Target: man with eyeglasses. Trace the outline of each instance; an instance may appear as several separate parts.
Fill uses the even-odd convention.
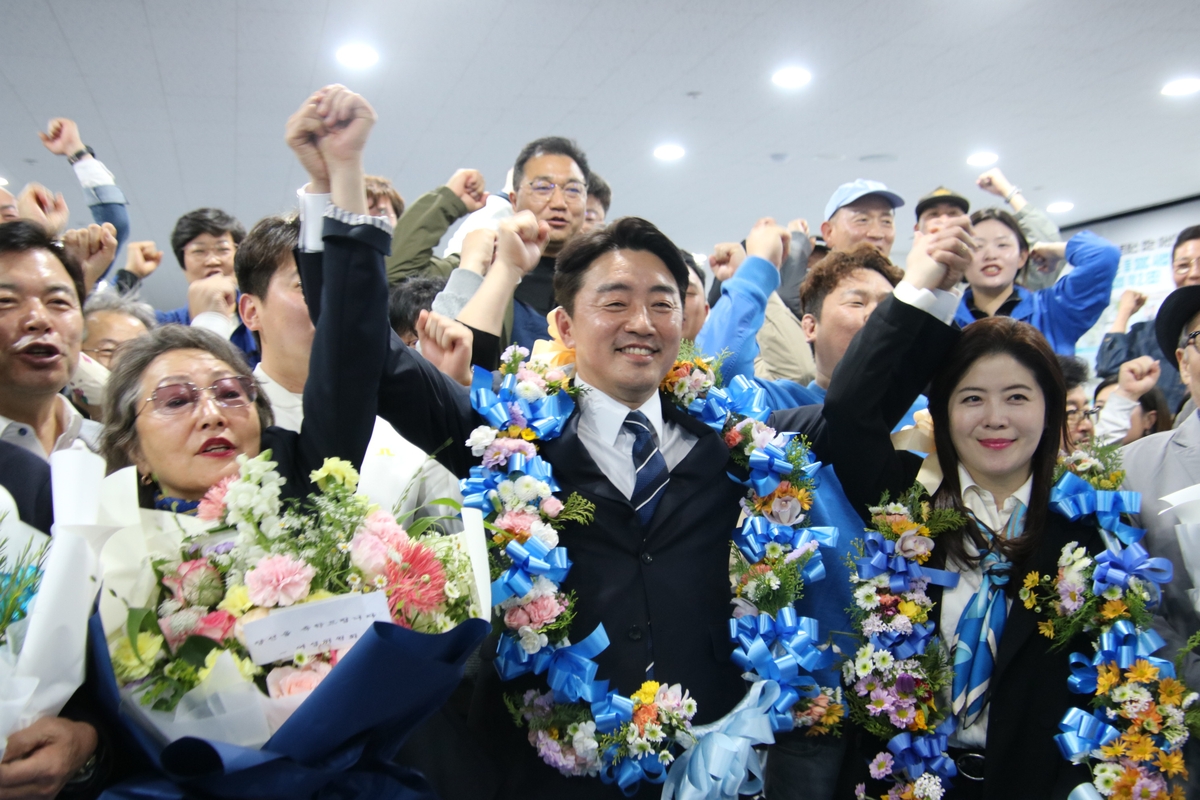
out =
[[[1121,448],[1125,478],[1122,489],[1141,493],[1141,511],[1130,520],[1133,525],[1148,530],[1141,542],[1151,556],[1168,558],[1173,566],[1173,580],[1164,587],[1162,601],[1156,609],[1155,628],[1167,644],[1156,654],[1172,660],[1191,634],[1200,629],[1200,610],[1197,577],[1200,572],[1200,547],[1176,526],[1181,521],[1161,498],[1200,483],[1200,415],[1192,411],[1175,430],[1149,435]],[[1200,401],[1200,285],[1182,285],[1164,300],[1152,325],[1160,351],[1167,354],[1161,362],[1164,374],[1168,365],[1177,370],[1193,401]],[[1184,654],[1182,678],[1191,686],[1200,685],[1200,658],[1195,651]],[[1191,739],[1185,747],[1185,760],[1193,776],[1200,774],[1200,741]]]
[[[1094,429],[1094,421],[1095,413],[1091,407],[1090,398],[1086,386],[1088,379],[1088,371],[1086,363],[1081,359],[1060,354],[1058,358],[1066,389],[1066,406],[1067,438],[1063,443],[1062,449],[1068,452],[1083,448],[1090,442]]]
[[[537,266],[518,285],[503,325],[502,340],[531,348],[535,340],[549,338],[545,316],[556,306],[552,284],[556,256],[582,230],[585,220],[590,172],[585,153],[572,141],[562,137],[544,137],[526,145],[515,160],[510,198],[514,212],[529,210],[549,227],[550,233]],[[459,170],[447,185],[421,197],[404,213],[396,227],[391,255],[387,261],[389,285],[414,275],[437,275],[449,278],[446,291],[467,296],[472,296],[484,277],[480,272],[456,269],[461,264],[458,253],[437,259],[432,250],[450,226],[460,217],[483,206],[487,199],[482,176],[473,170]],[[491,262],[487,259],[482,274]]]
[[[1121,364],[1142,356],[1148,356],[1158,361],[1162,371],[1157,385],[1163,392],[1173,413],[1178,412],[1188,396],[1188,388],[1171,360],[1159,346],[1153,319],[1137,323],[1130,327],[1129,320],[1148,300],[1145,295],[1133,290],[1126,290],[1118,302],[1116,318],[1109,332],[1105,335],[1097,354],[1096,371],[1098,377],[1103,378],[1118,374]],[[1200,285],[1200,225],[1186,227],[1177,237],[1172,250],[1172,275],[1176,288]]]

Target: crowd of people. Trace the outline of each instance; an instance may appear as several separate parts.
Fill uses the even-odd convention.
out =
[[[966,646],[956,633],[977,598],[1009,605],[997,663],[971,679],[984,705],[953,703],[961,725],[948,742],[959,776],[946,798],[1065,797],[1088,773],[1062,758],[1049,739],[1070,704],[1068,655],[1031,633],[1031,612],[1012,600],[1024,570],[1050,571],[1067,540],[1097,551],[1105,547],[1095,526],[1050,514],[1051,479],[1060,454],[1116,442],[1125,458],[1125,489],[1141,493],[1146,550],[1175,566],[1156,618],[1172,656],[1200,626],[1173,518],[1159,498],[1200,480],[1200,224],[1179,232],[1171,255],[1176,286],[1152,321],[1128,324],[1147,297],[1127,290],[1093,366],[1075,357],[1076,344],[1108,308],[1121,251],[1088,230],[1068,238],[996,168],[977,179],[998,205],[977,210],[954,188],[934,187],[906,218],[906,201],[879,181],[857,179],[835,187],[817,225],[764,218],[739,242],[719,242],[705,255],[681,250],[645,219],[608,217],[613,194],[577,142],[551,135],[520,147],[502,192],[489,192],[482,172],[465,168],[408,204],[388,179],[364,174],[361,161],[376,113],[363,97],[333,85],[313,94],[286,123],[285,140],[308,174],[292,214],[243,222],[215,207],[187,212],[170,233],[170,252],[189,283],[178,308],[154,309],[140,299],[141,282],[166,264],[155,241],[130,241],[131,221],[124,192],[71,119],[52,119],[40,140],[74,169],[95,223],[70,231],[65,197],[36,183],[0,196],[0,480],[22,520],[50,532],[49,453],[81,446],[103,455],[110,470],[136,466],[142,506],[191,513],[209,488],[237,470],[236,457],[271,449],[292,498],[314,491],[310,473],[333,455],[360,467],[375,503],[440,516],[431,500],[456,497],[479,458],[465,445],[479,421],[468,392],[479,369],[495,371],[511,346],[572,364],[582,395],[561,436],[541,449],[560,485],[597,505],[586,530],[568,529],[581,630],[604,624],[613,645],[596,659],[615,684],[635,686],[645,677],[688,686],[701,708],[697,724],[720,718],[745,694],[727,642],[729,542],[745,488],[725,477],[729,451],[718,435],[662,398],[659,388],[686,341],[762,392],[773,428],[805,434],[817,458],[835,467],[840,499],[866,521],[883,492],[900,497],[934,456],[943,476],[930,501],[971,521],[948,539],[942,566],[962,579],[938,597],[941,629],[951,653]],[[455,698],[411,740],[399,758],[424,771],[443,797],[616,797],[617,787],[562,775],[539,760],[509,716],[486,643]],[[0,766],[0,798],[89,796],[147,766],[100,707],[88,682],[62,712],[11,736]],[[765,797],[851,798],[879,744],[851,724],[842,738],[780,733],[767,753]],[[844,535],[825,581],[811,586],[795,609],[832,632],[850,631],[852,535]],[[899,226],[912,220],[915,242],[903,265],[890,259]],[[909,428],[928,432],[925,449],[898,447],[892,436]],[[1200,687],[1200,659],[1187,652],[1183,676]],[[997,561],[1015,578],[991,580]],[[437,247],[458,220],[464,220],[439,255]]]

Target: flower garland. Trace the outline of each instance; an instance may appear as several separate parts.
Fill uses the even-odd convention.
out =
[[[311,692],[330,672],[352,644],[319,652],[299,651],[284,661],[260,665],[250,657],[244,626],[279,609],[355,593],[384,592],[393,623],[426,633],[445,631],[477,614],[478,602],[473,603],[471,562],[459,537],[421,534],[433,520],[417,520],[406,531],[390,513],[376,509],[355,492],[359,475],[348,462],[331,458],[310,475],[320,492],[286,508],[280,498],[281,478],[268,450],[255,457],[238,456],[239,472],[215,485],[199,503],[196,516],[215,525],[199,535],[185,535],[179,551],[152,555],[159,596],[155,606],[128,609],[124,630],[110,644],[110,656],[118,683],[143,705],[158,711],[173,711],[185,694],[201,684],[225,654],[244,679],[253,681],[272,699]]]
[[[1170,785],[1173,778],[1187,779],[1182,750],[1191,730],[1200,730],[1200,708],[1194,705],[1199,696],[1177,678],[1174,664],[1153,654],[1165,645],[1152,628],[1152,609],[1161,599],[1161,586],[1172,579],[1172,564],[1166,559],[1150,557],[1139,542],[1146,532],[1123,523],[1120,514],[1140,511],[1140,494],[1117,491],[1125,477],[1115,445],[1071,453],[1060,460],[1051,499],[1054,510],[1073,520],[1094,514],[1105,536],[1106,550],[1094,558],[1074,541],[1063,547],[1054,576],[1029,573],[1018,595],[1026,607],[1047,617],[1038,623],[1039,631],[1061,649],[1080,634],[1094,635],[1093,654],[1071,653],[1070,691],[1093,696],[1094,713],[1072,708],[1062,719],[1056,741],[1065,759],[1090,765],[1092,781],[1079,787],[1073,797],[1098,800],[1100,796],[1124,800],[1132,798],[1183,798],[1183,787]]]
[[[938,534],[961,529],[966,520],[954,510],[931,508],[919,483],[895,503],[885,493],[879,505],[870,508],[874,529],[869,529],[850,568],[854,600],[852,615],[864,642],[853,659],[843,662],[843,677],[851,717],[868,732],[887,742],[887,749],[871,759],[870,774],[875,779],[893,781],[888,799],[941,798],[945,788],[943,781],[957,774],[955,764],[946,754],[947,739],[957,724],[948,707],[938,706],[938,694],[952,683],[953,672],[949,655],[937,635],[932,601],[925,592],[931,583],[950,588],[958,584],[958,574],[922,566],[930,559]],[[858,797],[865,797],[865,787],[859,787]]]
[[[476,368],[471,404],[490,424],[474,429],[467,443],[484,462],[462,481],[464,505],[480,509],[493,536],[490,548],[493,600],[501,632],[495,667],[504,681],[529,673],[545,675],[551,691],[506,696],[508,709],[544,762],[568,776],[596,776],[632,795],[642,780],[659,784],[667,780],[667,768],[681,752],[687,762],[701,750],[691,724],[697,704],[683,687],[647,681],[633,695],[622,695],[597,678],[596,656],[609,645],[602,625],[576,644],[569,639],[575,597],[559,589],[572,564],[555,531],[568,522],[589,524],[595,508],[576,493],[560,501],[551,468],[538,456],[535,442],[557,437],[574,408],[571,366],[526,360],[530,352],[514,345],[502,353],[499,391],[494,391],[492,373]],[[813,462],[804,441],[793,434],[778,434],[763,423],[769,413],[760,391],[744,380],[722,390],[716,361],[687,352],[663,381],[662,390],[675,402],[713,427],[730,446],[732,460],[748,469],[745,524],[735,533],[731,575],[738,609],[730,623],[731,639],[738,644],[734,657],[752,681],[777,680],[780,690],[752,693],[759,706],[738,709],[737,721],[749,714],[770,720],[766,733],[804,725],[823,732],[834,730],[842,714],[840,692],[819,688],[806,672],[832,665],[833,654],[818,648],[816,621],[797,617],[791,607],[807,580],[819,580],[825,575],[818,545],[836,545],[836,529],[803,527],[816,485],[812,477],[822,465]],[[751,757],[748,743],[740,763]]]

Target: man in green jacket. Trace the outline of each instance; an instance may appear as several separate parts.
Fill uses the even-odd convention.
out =
[[[502,340],[531,348],[535,339],[548,337],[546,315],[556,306],[552,285],[555,259],[564,246],[579,233],[584,223],[587,188],[590,172],[585,154],[573,141],[560,137],[545,137],[525,145],[514,164],[513,190],[508,196],[516,213],[527,209],[549,226],[550,234],[538,266],[521,281],[506,317]],[[483,207],[487,197],[482,176],[475,170],[458,170],[448,184],[417,199],[397,223],[387,269],[390,286],[415,275],[436,275],[449,278],[460,262],[458,253],[442,258],[434,256],[433,249],[451,225],[462,216]]]

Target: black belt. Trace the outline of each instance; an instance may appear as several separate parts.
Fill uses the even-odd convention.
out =
[[[970,781],[984,781],[985,755],[983,751],[951,747],[947,749],[947,753],[956,765],[959,776]]]

